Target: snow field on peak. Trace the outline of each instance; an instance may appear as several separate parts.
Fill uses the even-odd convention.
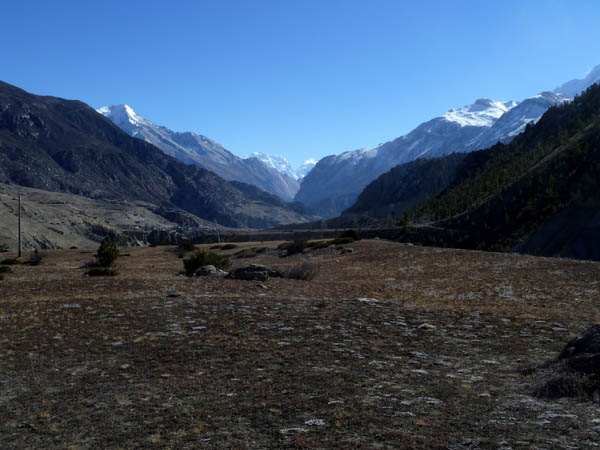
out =
[[[462,127],[467,126],[490,127],[506,112],[518,105],[518,102],[513,101],[503,102],[485,99],[479,99],[473,104],[465,106],[459,109],[451,109],[441,117],[447,121],[457,123]]]

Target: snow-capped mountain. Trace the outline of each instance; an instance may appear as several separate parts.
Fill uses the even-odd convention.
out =
[[[571,80],[556,88],[553,92],[562,94],[568,97],[572,98],[579,94],[593,84],[600,82],[600,64],[594,68],[582,79],[577,79]]]
[[[299,187],[299,182],[292,177],[282,174],[273,168],[266,165],[256,158],[241,159],[207,137],[190,132],[176,132],[152,122],[140,116],[128,105],[115,105],[100,108],[97,111],[107,117],[131,136],[142,139],[154,145],[167,154],[189,164],[196,164],[209,170],[229,181],[241,181],[258,187],[263,190],[276,195],[285,200],[292,200]]]
[[[271,155],[260,152],[254,152],[250,155],[245,157],[245,159],[254,157],[263,162],[267,167],[271,167],[279,172],[288,176],[296,180],[300,180],[313,168],[317,161],[311,158],[305,161],[298,169],[294,169],[285,157],[277,155]]]
[[[303,180],[295,199],[315,208],[322,216],[331,217],[338,215],[345,209],[351,206],[365,186],[379,176],[393,167],[423,157],[435,157],[457,152],[468,152],[489,147],[500,141],[507,142],[523,131],[527,124],[538,120],[548,108],[568,100],[578,93],[600,80],[600,65],[583,80],[574,80],[563,85],[552,92],[544,92],[521,102],[511,101],[503,102],[487,99],[480,99],[471,104],[458,109],[453,109],[440,116],[422,124],[407,134],[392,141],[373,147],[351,151],[321,159],[307,176]]]
[[[487,99],[478,99],[475,103],[459,109],[452,109],[441,117],[450,122],[454,122],[462,126],[467,126],[490,127],[504,114],[511,109],[515,107],[518,103],[513,101],[503,102],[499,102]]]
[[[310,159],[305,160],[303,164],[296,170],[297,175],[298,174],[299,178],[304,178],[312,169],[317,164],[317,160],[313,158],[308,158]]]

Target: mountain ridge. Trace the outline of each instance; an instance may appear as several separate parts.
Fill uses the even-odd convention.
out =
[[[405,135],[375,147],[347,152],[322,158],[302,182],[295,199],[316,208],[317,212],[326,217],[333,217],[352,206],[362,190],[372,181],[395,166],[423,157],[435,157],[458,152],[469,152],[489,147],[498,142],[508,142],[525,129],[527,123],[535,123],[548,108],[563,103],[571,98],[559,91],[561,87],[552,92],[546,91],[519,102],[499,102],[487,99],[479,99],[474,103],[458,109],[453,109],[440,116],[423,123]],[[600,81],[600,65],[583,80],[576,87],[588,86],[594,81]],[[568,81],[564,86],[571,86]],[[499,114],[502,109],[506,110]]]
[[[207,169],[229,181],[239,181],[254,185],[285,200],[291,201],[299,188],[299,184],[297,180],[272,168],[260,162],[240,158],[209,138],[192,132],[176,132],[140,116],[127,104],[100,107],[97,111],[108,118],[129,135],[146,141],[154,145],[167,154],[174,157],[187,164],[193,164]]]
[[[93,199],[146,201],[163,210],[182,209],[210,221],[215,220],[224,226],[241,227],[267,227],[308,220],[277,197],[262,192],[259,196],[250,192],[243,192],[212,172],[197,166],[187,165],[167,155],[149,143],[131,137],[112,122],[81,101],[34,95],[4,82],[0,82],[0,181],[44,190],[81,195]]]

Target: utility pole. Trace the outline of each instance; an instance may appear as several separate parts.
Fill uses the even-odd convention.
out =
[[[22,239],[21,218],[21,195],[19,192],[18,197],[18,257],[20,258],[22,255]]]

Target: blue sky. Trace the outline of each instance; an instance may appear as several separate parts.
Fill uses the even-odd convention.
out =
[[[481,97],[517,101],[584,75],[600,61],[600,2],[593,0],[507,0],[500,2],[464,1],[335,0],[157,1],[21,1],[4,2],[0,19],[0,37],[3,43],[0,64],[0,79],[35,93],[82,100],[94,107],[127,102],[142,116],[178,131],[192,131],[206,135],[240,156],[256,151],[285,155],[295,166],[311,156],[316,158],[377,144],[405,134],[420,123]]]

